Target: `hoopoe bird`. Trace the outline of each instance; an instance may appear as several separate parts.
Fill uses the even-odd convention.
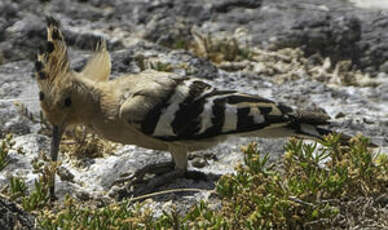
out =
[[[187,167],[187,154],[191,151],[209,148],[224,140],[231,135],[271,138],[294,136],[318,139],[332,132],[317,126],[329,124],[329,117],[323,114],[306,111],[297,111],[287,106],[259,96],[238,92],[234,90],[220,90],[201,80],[193,77],[180,77],[172,73],[152,71],[145,71],[139,74],[123,76],[109,81],[111,63],[105,40],[101,40],[97,46],[95,54],[91,57],[81,72],[71,71],[66,43],[58,21],[51,17],[47,17],[47,38],[46,45],[40,49],[35,65],[41,107],[48,121],[53,125],[51,151],[52,160],[56,162],[62,135],[67,127],[79,124],[84,125],[99,135],[111,141],[135,145],[149,149],[167,151],[171,153],[174,167],[149,184],[152,189],[185,174]],[[49,192],[54,197],[54,181]],[[147,169],[156,170],[156,166],[146,167]]]

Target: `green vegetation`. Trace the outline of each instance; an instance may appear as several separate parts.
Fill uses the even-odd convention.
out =
[[[9,134],[5,136],[5,137],[0,143],[0,171],[4,169],[9,163],[9,155],[10,151],[14,150],[15,151],[19,154],[24,154],[24,153],[21,147],[15,149],[15,143],[13,140],[13,135]]]
[[[38,210],[43,208],[47,208],[48,203],[49,199],[48,187],[49,183],[49,178],[55,175],[57,164],[49,162],[48,158],[42,153],[40,153],[38,158],[34,159],[32,163],[33,164],[34,172],[39,173],[40,175],[39,179],[35,181],[33,191],[28,192],[27,186],[23,178],[14,176],[9,177],[9,184],[6,188],[2,189],[3,195],[9,196],[9,199],[13,200],[21,204],[24,210],[29,211]],[[0,162],[1,166],[0,171],[6,167],[9,161],[8,156],[9,152],[13,150],[20,154],[24,155],[25,154],[22,148],[15,149],[15,143],[13,139],[12,135],[7,135],[5,139],[1,142],[0,155]],[[46,165],[43,161],[48,162]]]
[[[23,197],[21,203],[24,210],[29,211],[38,211],[44,208],[48,208],[50,196],[49,198],[49,190],[50,184],[53,180],[52,179],[55,175],[60,162],[52,162],[42,151],[37,158],[33,159],[32,164],[34,172],[39,174],[39,178],[34,181],[34,187],[30,193]]]
[[[154,218],[152,212],[139,203],[132,204],[130,200],[96,209],[86,206],[82,206],[71,197],[67,197],[63,207],[55,209],[46,209],[40,212],[39,223],[43,229],[70,229],[74,228],[87,229],[294,229],[298,228],[319,229],[324,229],[336,226],[348,227],[345,216],[358,220],[362,214],[359,209],[368,203],[354,207],[354,201],[373,200],[387,192],[388,182],[388,158],[384,155],[373,154],[367,149],[368,144],[367,140],[361,137],[353,140],[349,146],[340,145],[338,137],[330,137],[322,142],[322,147],[318,148],[316,144],[304,144],[300,141],[292,140],[285,147],[286,152],[282,160],[276,163],[269,163],[269,154],[262,155],[257,149],[256,143],[243,148],[245,164],[237,167],[235,175],[227,175],[222,177],[217,184],[216,193],[222,201],[222,209],[211,209],[206,202],[202,201],[191,209],[187,214],[181,215],[174,211],[170,213],[165,212],[160,217]],[[387,224],[388,218],[376,208],[373,214],[376,221],[382,224]]]
[[[1,141],[0,148],[0,171],[4,169],[7,166],[9,162],[8,155],[10,150],[14,145],[15,144],[12,140],[12,135],[7,135],[5,139]]]
[[[6,194],[21,205],[24,209],[38,214],[37,219],[41,229],[302,229],[328,229],[334,226],[344,228],[364,222],[368,218],[381,226],[388,226],[388,218],[383,212],[382,205],[376,201],[388,191],[388,155],[373,154],[368,148],[368,141],[362,137],[353,138],[348,147],[341,145],[338,136],[332,136],[321,142],[320,148],[317,144],[307,144],[292,138],[285,147],[285,153],[282,159],[271,163],[269,154],[261,154],[254,143],[242,149],[245,163],[238,166],[234,175],[225,175],[218,181],[215,192],[222,204],[221,208],[215,209],[205,201],[201,201],[184,215],[176,211],[164,212],[161,216],[155,217],[153,212],[143,203],[136,203],[129,200],[113,203],[97,208],[94,202],[83,203],[68,195],[62,204],[49,202],[48,189],[49,178],[54,175],[57,166],[50,162],[42,155],[39,160],[34,161],[34,167],[41,175],[30,193],[21,178],[12,177]],[[12,138],[8,138],[1,146],[12,146]]]
[[[10,184],[8,193],[12,194],[11,199],[14,200],[18,199],[20,197],[24,197],[26,193],[27,189],[27,187],[23,179],[24,178],[14,177],[14,176],[9,179]]]
[[[348,207],[344,202],[350,200],[355,200],[361,197],[376,197],[387,192],[388,180],[388,162],[385,158],[371,153],[367,148],[368,142],[362,138],[353,141],[349,147],[341,146],[337,137],[331,137],[322,143],[324,148],[318,149],[316,144],[303,144],[299,141],[291,140],[286,147],[286,152],[277,171],[274,165],[268,165],[268,155],[261,156],[256,149],[256,145],[250,145],[244,150],[246,167],[238,167],[236,176],[226,176],[220,180],[217,188],[218,192],[224,200],[222,214],[230,224],[232,229],[238,229],[242,226],[247,229],[296,229],[302,227],[308,227],[314,229],[325,229],[336,225],[339,220],[335,218],[340,214],[344,215]]]
[[[172,72],[173,68],[171,65],[172,64],[166,63],[162,63],[164,62],[157,61],[156,63],[150,62],[149,65],[150,63],[150,68],[156,70],[156,71],[167,72]]]
[[[49,196],[48,183],[43,182],[43,181],[44,180],[40,179],[39,180],[35,180],[34,187],[34,188],[30,193],[30,194],[23,197],[22,202],[22,206],[24,210],[28,211],[32,211],[36,210],[37,211],[41,209],[46,207],[48,203],[50,198]]]

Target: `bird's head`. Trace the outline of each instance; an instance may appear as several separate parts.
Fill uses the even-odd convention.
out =
[[[52,138],[51,155],[55,161],[61,137],[66,127],[80,123],[85,119],[84,115],[89,103],[91,94],[90,90],[95,82],[100,81],[106,81],[109,76],[111,67],[109,54],[106,49],[106,44],[104,40],[100,39],[97,45],[97,49],[95,54],[81,72],[76,72],[70,69],[67,46],[58,21],[51,17],[47,17],[47,39],[44,45],[40,47],[35,64],[37,82],[39,87],[39,96],[41,107],[47,119],[53,126],[53,134]]]

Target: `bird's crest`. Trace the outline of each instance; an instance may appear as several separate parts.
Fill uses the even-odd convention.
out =
[[[52,17],[46,17],[47,25],[47,39],[45,43],[39,47],[39,52],[35,63],[36,75],[40,89],[43,91],[51,91],[51,88],[60,85],[62,81],[68,78],[71,74],[70,64],[68,54],[65,38],[61,30],[59,21]],[[80,75],[85,78],[95,81],[106,81],[109,77],[111,69],[111,65],[110,56],[107,50],[106,41],[102,38],[100,38],[97,43],[95,53],[89,60],[87,64],[83,69]]]
[[[47,40],[45,44],[39,47],[39,51],[36,62],[35,61],[36,76],[41,90],[46,91],[50,90],[57,82],[63,80],[66,76],[70,70],[70,66],[68,56],[66,43],[63,34],[60,29],[60,25],[58,21],[52,17],[47,17]]]
[[[59,124],[65,121],[71,122],[76,120],[77,113],[77,108],[82,107],[81,103],[88,100],[86,98],[95,81],[103,81],[108,80],[110,73],[111,66],[110,59],[105,40],[101,38],[97,43],[95,53],[89,60],[87,64],[81,72],[76,72],[70,68],[70,64],[67,47],[64,35],[60,28],[60,23],[52,17],[47,17],[47,39],[44,45],[40,46],[35,65],[36,71],[35,75],[39,86],[39,97],[43,111],[51,123]]]

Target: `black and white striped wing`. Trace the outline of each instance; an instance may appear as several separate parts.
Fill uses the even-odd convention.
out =
[[[289,117],[285,114],[292,109],[285,106],[280,106],[273,102],[267,99],[252,95],[239,93],[234,91],[219,90],[200,80],[196,79],[188,79],[179,82],[172,88],[170,93],[159,103],[150,110],[141,124],[141,128],[142,132],[153,137],[167,141],[195,140],[214,137],[220,135],[249,132],[262,129],[270,126],[283,125],[287,124]]]

